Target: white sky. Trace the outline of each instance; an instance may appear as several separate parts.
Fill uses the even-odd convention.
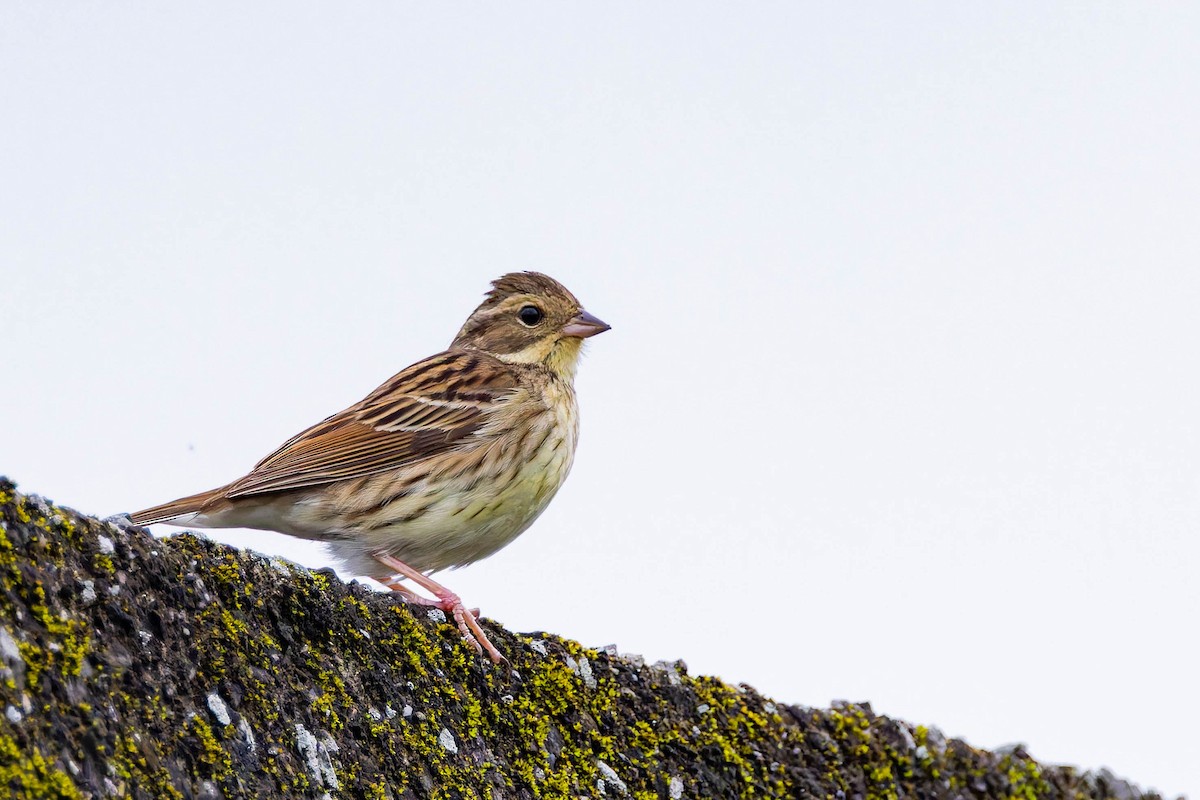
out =
[[[780,700],[820,706],[845,697],[988,747],[1020,740],[1040,759],[1111,769],[1167,793],[1199,792],[1200,446],[1200,317],[1200,7],[1195,4],[792,4],[414,5],[22,3],[0,7],[0,329],[4,344],[0,468],[29,490],[97,515],[138,508],[227,482],[302,427],[357,400],[397,370],[444,347],[496,275],[532,268],[558,277],[614,329],[593,341],[578,380],[584,426],[574,474],[542,520],[503,553],[442,579],[512,630],[547,630],[751,684]],[[321,566],[320,549],[273,534],[231,532],[217,538]]]

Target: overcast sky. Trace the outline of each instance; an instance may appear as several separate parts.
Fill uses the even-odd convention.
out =
[[[357,400],[400,368],[445,347],[494,277],[517,268],[542,270],[561,280],[614,329],[592,340],[578,379],[583,428],[574,472],[546,515],[500,555],[439,579],[514,631],[546,630],[750,684],[781,701],[820,706],[847,698],[988,748],[1021,740],[1038,759],[1113,770],[1165,793],[1200,792],[1197,567],[1200,560],[1200,314],[1200,5],[1183,3],[661,4],[205,4],[7,3],[0,10],[0,326],[4,343],[0,468],[27,490],[94,514],[133,510],[230,481],[299,429]],[[220,540],[323,567],[321,548],[273,534],[222,532]]]

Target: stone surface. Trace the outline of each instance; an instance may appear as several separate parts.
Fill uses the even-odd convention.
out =
[[[692,677],[681,662],[648,666],[611,648],[596,651],[546,633],[521,636],[485,622],[494,642],[511,659],[512,671],[477,657],[452,626],[357,584],[184,534],[158,541],[140,528],[123,529],[19,493],[12,483],[0,478],[0,708],[0,796],[19,798],[704,798],[795,797],[849,800],[944,798],[951,800],[1151,797],[1105,771],[1093,774],[1035,763],[1019,746],[993,754],[923,727],[877,716],[867,704],[839,703],[827,711],[787,706],[709,677]]]

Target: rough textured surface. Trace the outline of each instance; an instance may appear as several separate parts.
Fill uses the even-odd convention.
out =
[[[1150,797],[1107,773],[1089,774],[1037,764],[1020,749],[986,753],[927,728],[876,716],[865,703],[820,710],[775,704],[752,689],[688,675],[683,663],[652,665],[544,634],[518,635],[488,625],[496,645],[512,660],[513,673],[474,655],[450,624],[358,585],[187,535],[157,541],[142,529],[124,530],[16,492],[12,483],[0,478],[0,795],[21,798],[307,798],[741,798],[746,797],[1015,799]]]

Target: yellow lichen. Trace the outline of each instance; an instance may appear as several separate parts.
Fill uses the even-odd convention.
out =
[[[68,774],[47,760],[38,749],[21,748],[10,738],[0,736],[0,786],[12,792],[12,798],[25,798],[41,800],[82,800],[83,796]]]

